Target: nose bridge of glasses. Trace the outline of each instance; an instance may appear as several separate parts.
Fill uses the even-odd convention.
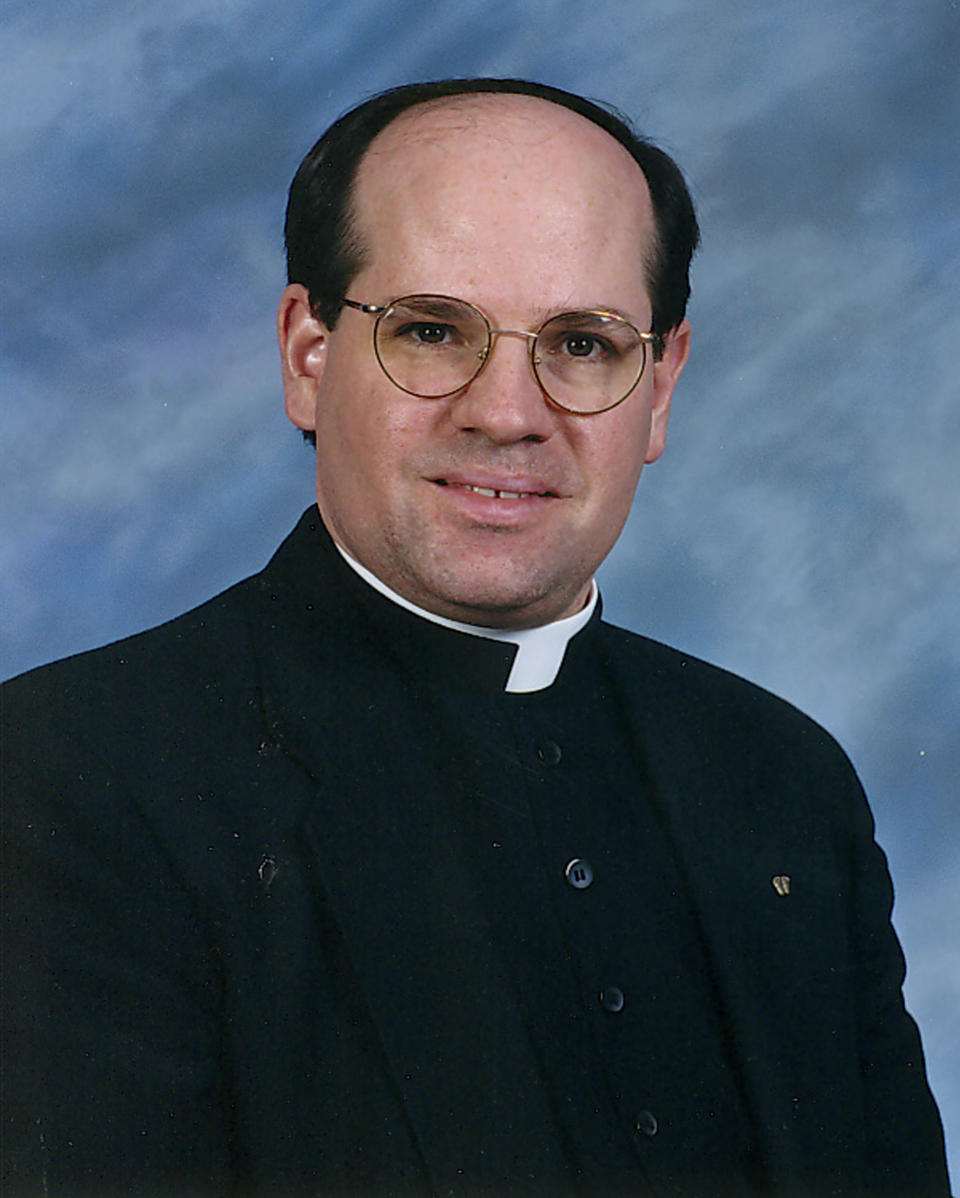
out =
[[[487,345],[477,355],[485,364],[491,353],[496,339],[500,337],[514,337],[526,340],[531,353],[539,335],[528,331],[494,328],[490,328]]]
[[[529,331],[491,328],[490,333],[491,338],[498,336],[511,336],[525,338],[531,341],[536,341],[538,334]]]

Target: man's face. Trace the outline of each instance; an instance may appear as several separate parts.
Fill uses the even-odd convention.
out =
[[[317,505],[330,532],[352,556],[408,600],[445,617],[489,626],[528,627],[572,614],[585,603],[591,577],[622,530],[642,466],[662,453],[672,388],[686,358],[688,335],[685,325],[670,339],[661,363],[648,362],[639,385],[619,407],[593,417],[569,414],[548,405],[532,374],[526,338],[499,337],[484,371],[461,391],[439,400],[405,394],[384,375],[373,352],[373,317],[346,308],[333,332],[311,316],[304,289],[294,284],[286,290],[278,317],[288,413],[297,426],[317,432]],[[643,332],[651,327],[651,306],[645,283],[645,255],[653,235],[652,209],[642,173],[627,152],[605,132],[567,109],[531,97],[478,96],[421,107],[401,116],[372,142],[358,173],[354,205],[366,262],[348,291],[349,298],[378,305],[407,294],[440,294],[467,299],[484,311],[495,328],[535,331],[549,316],[576,309],[614,309]]]

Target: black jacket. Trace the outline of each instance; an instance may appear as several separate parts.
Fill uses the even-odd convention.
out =
[[[833,740],[788,705],[733,676],[596,619],[573,642],[590,660],[673,861],[703,958],[723,1042],[691,1016],[691,1060],[715,1054],[742,1106],[742,1145],[710,1141],[708,1101],[701,1123],[637,1126],[606,1073],[589,1014],[569,983],[571,956],[545,880],[518,856],[529,818],[522,795],[485,802],[490,762],[470,749],[471,694],[489,732],[512,649],[434,627],[374,594],[341,562],[311,508],[265,570],[184,616],[142,635],[26,674],[3,687],[3,1194],[211,1194],[742,1193],[743,1180],[725,1180],[726,1159],[747,1160],[752,1192],[801,1195],[946,1195],[941,1125],[926,1083],[918,1035],[901,1002],[902,958],[889,922],[892,888],[857,779]],[[651,1090],[684,1095],[685,1072],[659,1066]],[[454,687],[438,699],[438,670]]]

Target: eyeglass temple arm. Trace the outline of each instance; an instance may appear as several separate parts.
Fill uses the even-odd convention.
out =
[[[386,310],[385,306],[373,304],[357,302],[344,297],[341,303],[356,310],[369,314],[380,314]]]

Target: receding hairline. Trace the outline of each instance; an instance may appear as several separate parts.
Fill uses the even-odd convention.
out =
[[[362,234],[362,223],[357,204],[362,182],[379,156],[403,151],[405,137],[440,144],[444,138],[458,132],[487,131],[494,138],[497,126],[491,122],[483,124],[477,118],[478,107],[496,110],[515,128],[526,125],[532,132],[543,125],[534,115],[549,108],[554,121],[554,128],[543,133],[556,137],[564,125],[583,131],[596,140],[597,147],[612,148],[622,165],[637,179],[647,215],[646,245],[644,252],[644,270],[648,292],[652,298],[660,246],[660,236],[651,189],[643,168],[627,147],[614,135],[589,117],[548,98],[514,92],[469,92],[431,98],[403,109],[371,139],[357,163],[349,188],[345,216],[345,223],[361,269],[369,263],[369,248]]]
[[[477,114],[480,109],[492,110],[515,127],[527,125],[534,134],[539,125],[548,134],[545,122],[536,118],[535,114],[549,112],[555,123],[581,129],[596,139],[598,146],[613,147],[623,161],[636,171],[649,193],[645,174],[634,156],[618,138],[591,118],[549,98],[522,93],[506,92],[468,92],[430,98],[405,108],[394,117],[373,137],[361,156],[354,178],[354,184],[368,160],[396,138],[411,136],[439,140],[451,133],[471,131],[489,132],[494,137],[497,127],[495,123],[481,124]]]

